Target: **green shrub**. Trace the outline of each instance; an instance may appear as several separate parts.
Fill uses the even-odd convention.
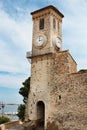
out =
[[[20,120],[24,121],[25,115],[25,104],[20,104],[18,108],[18,112],[17,116],[18,116]]]
[[[0,117],[0,124],[6,123],[11,121],[10,120],[8,117],[7,117],[4,116]]]
[[[79,70],[78,73],[87,73],[87,69],[81,69],[83,70]]]

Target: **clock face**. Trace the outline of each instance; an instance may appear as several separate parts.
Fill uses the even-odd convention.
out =
[[[56,45],[59,49],[61,46],[61,41],[57,36],[56,41]]]
[[[45,35],[39,35],[35,40],[34,45],[36,46],[34,47],[40,48],[44,47],[45,43],[46,45],[47,39]]]
[[[61,39],[58,37],[53,37],[53,43],[56,49],[59,50],[61,47]]]
[[[41,35],[37,37],[39,38],[36,39],[37,46],[42,46],[44,42],[44,37]]]

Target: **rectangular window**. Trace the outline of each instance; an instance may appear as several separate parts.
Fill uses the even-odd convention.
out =
[[[56,26],[56,22],[54,18],[53,19],[53,27],[55,30]]]
[[[41,20],[40,18],[39,29],[44,29],[44,19],[42,18]]]
[[[59,20],[58,22],[58,33],[59,31]]]

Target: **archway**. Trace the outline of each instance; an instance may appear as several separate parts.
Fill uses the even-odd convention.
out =
[[[43,126],[44,128],[45,116],[45,106],[43,102],[42,101],[38,101],[40,102],[37,102],[37,118],[39,122],[39,126]]]

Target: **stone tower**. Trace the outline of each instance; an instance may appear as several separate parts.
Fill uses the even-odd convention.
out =
[[[80,121],[85,123],[87,115],[85,105],[86,101],[84,97],[80,97],[80,90],[87,96],[85,92],[85,88],[87,91],[87,81],[86,79],[87,73],[78,75],[77,70],[77,65],[76,63],[70,54],[68,50],[62,51],[62,21],[63,15],[58,9],[53,6],[47,6],[47,7],[37,10],[31,13],[33,21],[33,27],[32,48],[32,53],[30,52],[27,53],[27,58],[31,59],[31,75],[30,88],[28,101],[27,108],[27,120],[30,120],[30,124],[36,125],[33,123],[37,122],[39,128],[39,124],[43,129],[52,130],[77,130],[77,126],[78,126],[78,130],[85,130],[83,124],[81,129],[80,129],[79,124]],[[81,121],[80,116],[81,110],[86,115],[83,115],[82,119]],[[79,109],[82,105],[83,109]],[[81,80],[84,78],[85,81]],[[31,129],[32,130],[33,130],[33,125]],[[84,83],[84,88],[83,86]]]

